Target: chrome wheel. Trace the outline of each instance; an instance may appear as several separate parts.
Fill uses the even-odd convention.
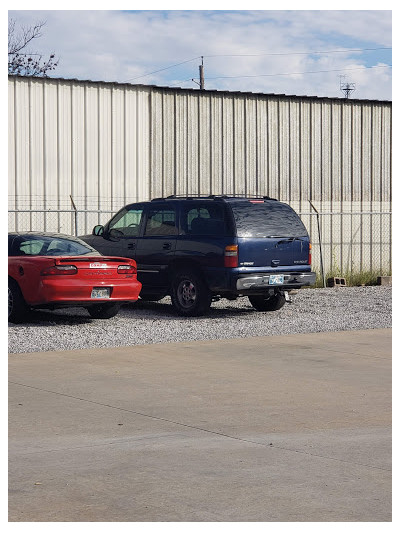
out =
[[[189,271],[182,271],[177,273],[172,283],[171,290],[171,297],[172,303],[177,312],[182,316],[198,316],[203,314],[207,311],[211,304],[211,293],[201,276],[195,271],[187,270]]]
[[[177,291],[177,295],[179,302],[181,306],[187,309],[195,305],[197,294],[196,288],[192,281],[188,280],[183,280],[178,286]]]

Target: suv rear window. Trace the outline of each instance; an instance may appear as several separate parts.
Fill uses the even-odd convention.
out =
[[[245,200],[247,201],[230,202],[236,224],[238,237],[302,237],[307,236],[307,230],[299,217],[292,208],[285,204],[275,201],[261,201],[263,202]]]

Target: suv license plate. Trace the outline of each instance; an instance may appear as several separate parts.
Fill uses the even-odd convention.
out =
[[[284,282],[284,275],[270,275],[269,278],[269,285],[274,285],[283,284]]]
[[[110,298],[110,288],[94,288],[92,289],[91,298],[95,299]]]

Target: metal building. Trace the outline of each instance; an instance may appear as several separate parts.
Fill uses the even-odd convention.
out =
[[[321,247],[326,270],[348,271],[368,268],[388,272],[391,267],[391,102],[380,101],[199,90],[60,79],[9,76],[9,229],[47,229],[80,234],[90,231],[94,223],[107,221],[110,215],[128,202],[173,194],[238,194],[267,195],[288,203],[301,214],[315,243],[321,238]],[[314,260],[320,265],[319,247],[314,246]]]

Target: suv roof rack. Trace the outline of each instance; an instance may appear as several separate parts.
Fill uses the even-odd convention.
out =
[[[248,199],[269,200],[276,201],[278,199],[267,196],[245,195],[224,194],[218,195],[207,195],[170,195],[166,197],[155,198],[150,201],[154,201],[168,200],[179,199],[192,200],[199,199],[220,200],[233,199]]]

